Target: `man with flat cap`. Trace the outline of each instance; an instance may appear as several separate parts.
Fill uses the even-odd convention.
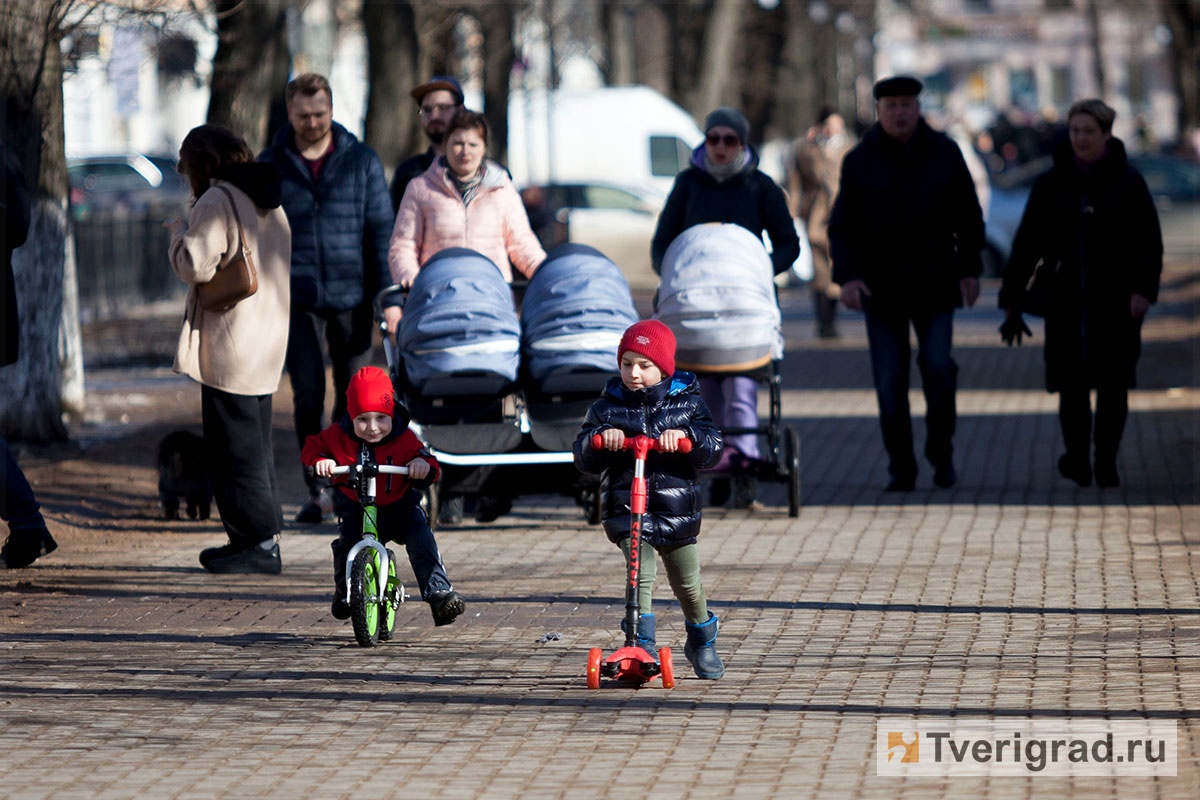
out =
[[[422,127],[431,144],[425,152],[409,158],[396,167],[391,185],[391,193],[394,211],[398,210],[408,183],[425,172],[437,157],[444,154],[444,136],[447,124],[464,105],[464,95],[460,84],[454,77],[436,76],[411,90],[410,95],[417,103]]]
[[[864,311],[884,445],[889,455],[889,491],[912,491],[918,474],[908,399],[910,363],[910,325],[918,340],[917,360],[927,405],[925,457],[932,464],[934,485],[947,489],[957,482],[952,446],[956,420],[956,365],[951,357],[952,317],[955,307],[972,306],[978,297],[985,226],[972,179],[957,144],[924,122],[917,97],[923,85],[913,77],[897,76],[878,81],[874,88],[878,120],[845,159],[828,230],[835,282],[841,285],[841,298],[847,309]]]

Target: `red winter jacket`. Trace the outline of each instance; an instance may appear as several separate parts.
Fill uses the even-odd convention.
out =
[[[414,433],[408,427],[408,416],[399,406],[393,420],[393,430],[385,439],[373,445],[365,442],[353,434],[353,422],[348,416],[320,433],[308,437],[302,451],[302,461],[308,467],[314,466],[319,459],[331,458],[340,466],[358,464],[363,450],[372,451],[375,462],[380,465],[406,466],[412,459],[419,456],[430,464],[431,470],[427,478],[412,482],[405,476],[392,474],[380,475],[377,481],[377,505],[386,505],[400,501],[411,487],[423,487],[437,480],[440,470],[437,462]],[[341,484],[338,489],[346,496],[357,501],[357,492]],[[334,476],[335,485],[346,481],[346,475]]]

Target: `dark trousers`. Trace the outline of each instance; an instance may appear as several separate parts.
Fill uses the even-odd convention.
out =
[[[357,370],[368,363],[372,334],[372,312],[368,303],[354,309],[341,312],[311,311],[295,307],[291,310],[286,363],[293,394],[294,424],[299,446],[302,450],[308,436],[319,433],[325,426],[323,421],[326,385],[325,362],[321,339],[325,339],[333,372],[334,392],[333,420],[340,420],[346,413],[346,392],[350,380]],[[305,471],[305,480],[313,496],[316,492],[317,481]]]
[[[33,531],[40,532],[46,526],[33,490],[3,438],[0,438],[0,466],[3,470],[0,498],[0,516],[8,525],[10,533]]]
[[[1059,408],[1059,418],[1068,458],[1087,463],[1092,441],[1092,419],[1090,387],[1084,386],[1060,391]],[[1102,463],[1115,461],[1128,414],[1128,390],[1124,388],[1102,388],[1097,390],[1094,437],[1096,462]]]
[[[917,469],[914,457],[910,407],[908,399],[911,351],[909,337],[909,324],[915,330],[918,341],[917,362],[920,370],[927,407],[925,457],[935,466],[950,463],[956,420],[956,383],[957,367],[951,356],[952,332],[952,311],[907,318],[889,317],[867,312],[866,319],[874,383],[877,395],[883,439],[889,458],[889,471],[893,478],[913,478]]]
[[[376,530],[380,542],[396,542],[404,545],[423,600],[428,600],[432,594],[452,588],[426,515],[419,505],[416,490],[410,490],[409,495],[395,503],[376,507]],[[360,504],[335,491],[335,505],[339,514],[339,538],[332,542],[335,590],[344,596],[346,576],[346,557],[355,544],[362,539],[363,512]]]
[[[270,395],[256,396],[236,395],[202,385],[202,414],[205,448],[216,504],[230,541],[247,548],[275,536],[282,529],[282,515],[272,447],[272,399]]]

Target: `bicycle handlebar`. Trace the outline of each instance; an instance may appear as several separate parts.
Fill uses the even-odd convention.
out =
[[[392,474],[407,475],[409,472],[409,468],[404,466],[382,465],[378,465],[374,468],[381,474]],[[335,466],[332,471],[333,475],[346,474],[360,471],[363,465]]]
[[[624,449],[637,450],[644,447],[645,451],[660,450],[659,440],[649,437],[640,435],[625,438],[623,446]],[[692,440],[686,437],[680,439],[677,444],[677,453],[686,454],[692,450],[693,444]],[[592,446],[596,449],[603,449],[603,438],[601,434],[595,434],[592,438]]]

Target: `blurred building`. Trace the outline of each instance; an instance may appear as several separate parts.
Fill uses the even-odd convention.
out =
[[[1114,133],[1136,149],[1179,138],[1176,111],[1180,99],[1170,67],[1170,33],[1154,3],[1115,3],[1098,0],[877,0],[876,75],[913,74],[926,82],[922,105],[965,122],[972,130],[982,130],[1003,114],[1016,123],[1060,119],[1076,99],[1100,96],[1119,112]]]

